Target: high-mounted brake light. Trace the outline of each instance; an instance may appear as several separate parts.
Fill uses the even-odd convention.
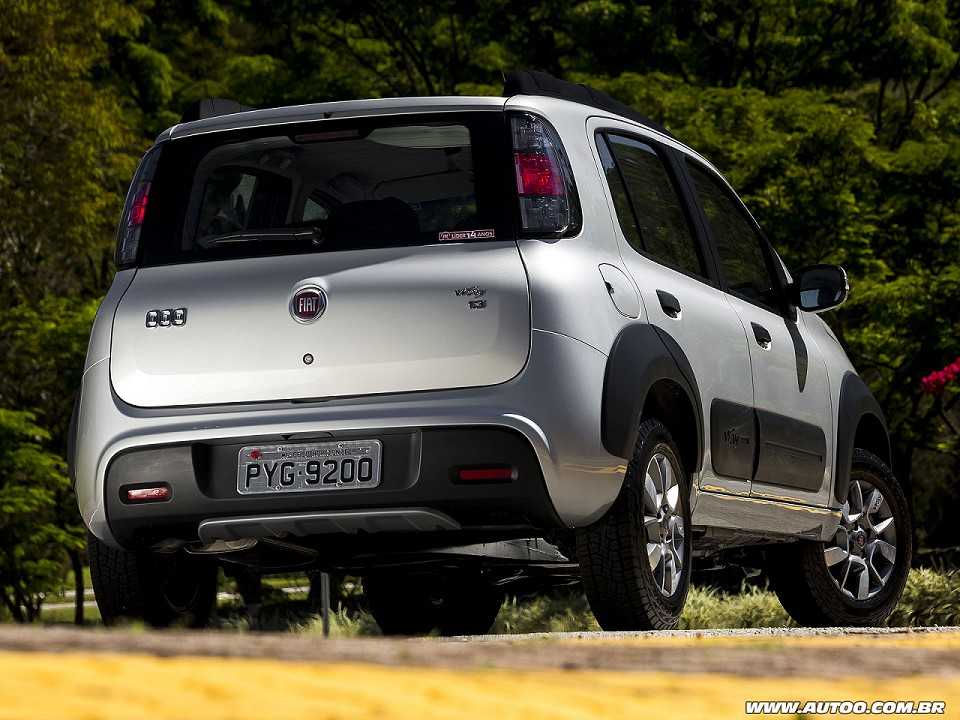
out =
[[[522,230],[530,234],[562,234],[575,229],[579,226],[579,207],[570,167],[558,137],[553,129],[542,119],[530,114],[523,113],[511,116],[511,126],[517,189],[519,197]]]

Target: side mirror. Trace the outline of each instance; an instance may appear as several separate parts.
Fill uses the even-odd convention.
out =
[[[794,280],[790,287],[791,301],[800,309],[810,312],[819,313],[839,306],[848,298],[849,286],[846,271],[840,266],[819,264],[803,268],[794,273]]]

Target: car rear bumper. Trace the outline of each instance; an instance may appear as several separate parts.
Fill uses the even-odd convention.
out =
[[[173,446],[140,448],[120,452],[108,466],[105,485],[106,518],[113,537],[123,546],[144,546],[171,539],[186,541],[267,537],[279,535],[308,536],[316,534],[462,530],[479,533],[489,528],[516,528],[519,532],[563,527],[548,497],[537,457],[527,439],[515,430],[491,427],[455,428],[407,428],[380,430],[371,433],[351,431],[312,437],[297,437],[297,442],[324,441],[353,438],[378,439],[383,445],[381,481],[378,487],[240,495],[237,491],[237,469],[239,449],[246,445],[269,445],[287,442],[280,436],[207,441]],[[510,466],[513,479],[496,482],[461,482],[456,472],[458,467]],[[172,489],[171,498],[158,502],[131,503],[126,500],[126,488],[163,483]]]
[[[601,441],[601,402],[606,356],[589,345],[560,334],[534,330],[528,364],[516,378],[499,386],[298,403],[269,403],[221,407],[146,409],[126,405],[111,390],[108,358],[94,364],[84,373],[72,470],[84,523],[102,540],[125,545],[169,537],[198,538],[200,524],[209,520],[375,510],[423,509],[446,516],[462,528],[482,527],[493,530],[484,537],[511,536],[519,526],[545,529],[586,525],[604,513],[619,493],[626,462],[607,453]],[[300,442],[340,437],[381,438],[395,446],[391,462],[384,455],[384,480],[380,488],[292,494],[288,496],[241,496],[236,493],[236,461],[238,448],[252,439]],[[450,482],[449,468],[475,457],[478,464],[503,462],[524,469],[515,482],[471,487]],[[120,486],[152,476],[171,484],[172,500],[138,507],[120,501]],[[204,465],[204,458],[217,458],[213,465]]]

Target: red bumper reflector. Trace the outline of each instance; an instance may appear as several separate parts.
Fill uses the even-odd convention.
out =
[[[171,487],[164,485],[159,486],[153,486],[133,488],[128,488],[125,494],[127,502],[148,502],[168,500],[172,494]]]
[[[486,468],[462,468],[458,470],[457,475],[458,480],[466,482],[481,482],[512,481],[514,474],[514,469],[511,467],[488,467]]]

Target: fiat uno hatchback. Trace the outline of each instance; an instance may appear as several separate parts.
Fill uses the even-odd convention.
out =
[[[94,589],[105,622],[132,615],[152,623],[205,622],[214,603],[219,565],[260,573],[297,569],[360,574],[373,615],[386,633],[480,633],[490,628],[506,592],[580,580],[601,627],[609,629],[675,628],[689,588],[692,565],[704,572],[737,565],[765,570],[789,613],[802,625],[875,625],[884,621],[897,603],[910,564],[912,531],[907,501],[893,473],[882,411],[819,313],[843,303],[848,289],[843,269],[819,265],[788,272],[741,201],[709,161],[609,96],[534,72],[509,75],[503,97],[439,97],[348,101],[249,111],[226,101],[204,101],[186,121],[163,132],[135,171],[119,227],[116,276],[92,329],[70,452],[80,509],[87,528]]]

